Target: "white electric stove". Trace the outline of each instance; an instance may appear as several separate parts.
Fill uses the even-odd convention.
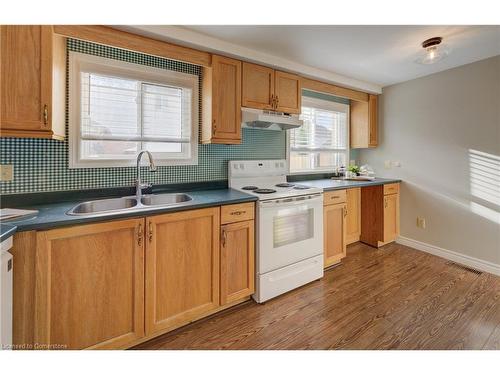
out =
[[[322,277],[323,273],[323,200],[322,189],[308,186],[307,182],[295,183],[288,183],[286,178],[287,172],[287,160],[245,160],[245,161],[229,161],[229,187],[258,197],[256,221],[256,291],[253,298],[260,303]]]

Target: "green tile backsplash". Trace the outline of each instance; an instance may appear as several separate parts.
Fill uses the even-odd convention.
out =
[[[131,167],[98,168],[92,169],[68,169],[68,142],[36,139],[0,138],[0,163],[14,165],[14,181],[0,183],[0,193],[5,194],[114,187],[132,185],[135,178],[135,168]],[[156,173],[143,172],[145,181],[160,184],[218,180],[227,179],[227,161],[234,159],[276,159],[285,158],[286,150],[285,132],[265,131],[254,129],[243,129],[242,135],[243,140],[241,145],[198,145],[198,165],[186,166],[167,166],[159,167]],[[200,78],[200,90],[201,88],[201,69],[197,66],[166,59],[76,40],[68,39],[68,50],[96,55],[154,67],[179,71],[196,75]]]

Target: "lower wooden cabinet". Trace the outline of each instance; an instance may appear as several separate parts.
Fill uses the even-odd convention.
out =
[[[148,217],[146,231],[146,334],[148,335],[187,323],[198,318],[205,313],[215,309],[219,306],[219,230],[220,226],[219,217],[220,208],[216,207]]]
[[[35,232],[23,232],[15,235],[13,251],[15,255],[14,316],[14,344],[24,348],[105,349],[126,348],[238,303],[254,293],[255,285],[254,224],[254,203],[223,206],[227,221],[221,226],[221,207],[198,209],[135,219],[122,220]]]
[[[93,224],[38,232],[36,238],[37,246],[35,262],[36,272],[34,336],[34,344],[41,348],[59,348],[72,349],[95,348],[123,348],[144,336],[144,258],[143,219],[131,219],[105,223]]]
[[[362,215],[361,226],[362,224],[361,241],[375,247],[379,247],[391,242],[395,241],[399,233],[399,184],[387,184],[389,185],[372,186],[363,188],[361,193]]]
[[[250,220],[223,225],[221,228],[221,253],[220,286],[220,303],[223,305],[237,301],[254,293],[255,289],[254,230],[254,221]]]
[[[394,194],[384,195],[384,209],[383,220],[384,226],[383,233],[384,233],[382,242],[386,243],[395,241],[399,233],[399,194],[398,193]]]
[[[327,267],[337,263],[346,256],[346,221],[347,207],[346,202],[324,206],[324,220],[323,224],[324,236],[324,266]]]
[[[361,188],[351,188],[346,191],[347,212],[346,221],[346,244],[350,244],[356,242],[360,240],[361,230]]]

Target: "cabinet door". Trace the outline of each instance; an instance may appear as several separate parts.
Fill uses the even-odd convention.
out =
[[[168,330],[197,319],[219,306],[219,237],[220,233],[219,214],[219,207],[147,217],[146,272],[146,334]]]
[[[213,79],[212,116],[213,136],[212,143],[225,143],[225,141],[230,141],[230,143],[241,143],[241,61],[236,60],[219,56],[213,55],[212,59]]]
[[[324,265],[327,267],[338,262],[346,256],[346,208],[346,203],[338,204],[324,206]]]
[[[356,242],[360,240],[361,228],[361,188],[352,188],[347,190],[346,197],[347,195],[347,205],[346,228],[346,243],[348,244]]]
[[[374,95],[369,95],[369,104],[368,102],[369,108],[369,142],[368,147],[377,147],[378,143],[378,96]]]
[[[274,103],[273,99],[275,90],[274,85],[275,82],[273,69],[258,65],[244,62],[242,69],[242,106],[257,109],[267,109],[272,110]]]
[[[50,26],[28,25],[24,26],[1,26],[1,63],[0,67],[1,89],[1,128],[7,130],[37,131],[49,129],[48,112],[51,107],[52,55],[52,35]]]
[[[384,219],[383,242],[386,243],[390,242],[395,241],[399,233],[399,194],[393,194],[389,195],[384,195]]]
[[[35,312],[35,342],[44,345],[62,345],[67,349],[100,348],[115,348],[126,347],[136,340],[144,336],[144,219],[132,219],[105,223],[85,225],[37,232]]]
[[[246,221],[223,225],[221,228],[221,260],[220,279],[221,305],[233,302],[253,294],[254,290],[255,271],[254,260],[254,220]]]
[[[276,110],[280,112],[299,114],[301,113],[301,84],[300,77],[296,75],[278,71],[275,71],[275,86],[276,106]]]

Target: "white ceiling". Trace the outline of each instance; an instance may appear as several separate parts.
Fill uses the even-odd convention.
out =
[[[239,25],[173,26],[151,25],[147,26],[121,26],[117,28],[206,50],[240,57],[245,60],[263,63],[346,86],[372,92],[380,92],[381,87],[409,80],[480,60],[500,54],[500,26],[309,26],[305,25],[271,26]],[[434,36],[444,37],[443,43],[451,50],[449,57],[432,65],[421,65],[414,62],[421,49],[421,41]]]
[[[342,74],[353,78],[386,86],[480,60],[500,54],[500,26],[188,26],[189,29],[231,42],[317,68]],[[451,49],[450,55],[445,59],[433,65],[419,65],[414,62],[421,48],[420,45],[423,40],[439,35],[444,38],[443,43]]]

